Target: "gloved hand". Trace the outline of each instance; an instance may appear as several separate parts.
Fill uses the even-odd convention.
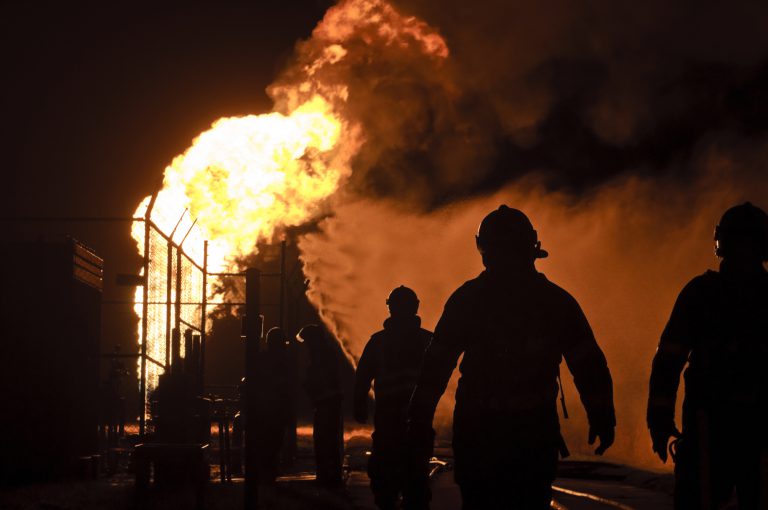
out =
[[[599,444],[595,451],[595,455],[601,455],[614,443],[615,437],[615,425],[605,425],[601,426],[595,425],[590,425],[588,437],[588,444],[593,445],[596,439],[600,439]]]
[[[667,462],[669,439],[671,437],[680,438],[680,432],[675,425],[675,421],[674,414],[669,413],[665,408],[656,412],[653,408],[648,408],[648,428],[651,432],[651,441],[653,441],[653,451],[658,455],[662,462]]]

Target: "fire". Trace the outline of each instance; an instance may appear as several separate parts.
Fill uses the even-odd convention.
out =
[[[174,159],[166,169],[163,189],[159,192],[152,215],[153,221],[166,233],[170,233],[186,208],[197,221],[204,238],[209,240],[209,265],[222,268],[234,268],[239,258],[254,252],[257,240],[271,238],[278,227],[302,225],[319,212],[322,202],[337,190],[342,180],[351,172],[349,162],[350,151],[339,145],[343,130],[343,121],[332,111],[329,103],[320,96],[315,96],[288,115],[277,113],[220,119],[207,131],[198,136],[187,151]],[[144,243],[140,226],[133,231],[138,243]],[[144,200],[135,213],[140,216],[144,213],[148,200]],[[192,252],[199,262],[201,254]],[[190,243],[191,250],[200,243]]]
[[[186,209],[198,222],[202,237],[209,240],[209,264],[227,270],[236,268],[238,258],[254,253],[256,241],[271,239],[280,228],[305,224],[321,212],[324,200],[333,195],[352,172],[350,162],[364,140],[361,126],[344,117],[344,107],[349,91],[332,73],[334,66],[342,65],[349,52],[346,45],[363,43],[367,47],[395,45],[441,59],[448,57],[448,48],[441,36],[424,22],[412,16],[404,16],[383,0],[346,0],[329,9],[300,53],[297,67],[284,73],[291,78],[271,88],[278,112],[218,119],[209,130],[199,135],[185,153],[175,158],[165,170],[162,190],[158,194],[151,219],[163,232],[170,233]],[[132,233],[141,253],[143,249],[143,228],[135,223]],[[136,216],[143,216],[150,199],[146,197],[136,209]],[[182,238],[185,229],[179,227],[174,238]],[[201,257],[190,244],[191,256]]]
[[[329,10],[314,31],[310,40],[300,43],[296,62],[269,91],[276,102],[273,113],[218,119],[209,129],[198,136],[184,153],[176,157],[165,169],[162,189],[157,194],[151,213],[151,222],[177,243],[184,241],[184,252],[199,265],[203,265],[202,240],[209,240],[208,267],[210,272],[239,271],[238,260],[256,252],[257,241],[271,240],[282,228],[304,224],[318,217],[352,172],[351,161],[365,140],[363,127],[346,113],[345,107],[350,91],[343,79],[350,53],[366,55],[368,48],[392,46],[425,54],[430,58],[445,59],[449,50],[442,38],[424,22],[414,17],[403,16],[384,0],[344,0]],[[167,317],[157,314],[149,319],[148,328],[157,333],[148,333],[146,341],[149,356],[160,361],[166,357],[166,346],[159,336],[166,326]],[[175,290],[166,291],[168,280],[155,274],[151,267],[146,283],[150,294],[175,299]],[[132,232],[140,254],[144,252],[144,224],[135,221]],[[161,369],[152,364],[147,372],[148,388],[153,388]],[[137,207],[135,217],[144,217],[151,198],[147,197]],[[137,289],[135,310],[142,317],[143,289]]]

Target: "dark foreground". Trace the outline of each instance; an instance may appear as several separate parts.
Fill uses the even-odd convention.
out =
[[[554,508],[579,509],[618,509],[659,510],[671,509],[671,475],[651,473],[589,459],[563,461],[555,487]],[[336,510],[366,510],[375,508],[369,489],[365,469],[368,440],[361,436],[353,436],[346,441],[346,487],[335,492],[319,488],[314,481],[311,441],[302,434],[298,457],[293,468],[278,480],[276,487],[261,489],[262,508],[293,510],[327,509]],[[136,508],[132,475],[127,471],[89,481],[77,481],[41,484],[4,489],[0,495],[0,508],[7,510],[124,510]],[[433,510],[460,510],[461,503],[458,489],[452,481],[450,448],[439,448],[436,453],[441,462],[434,462],[433,489]],[[230,483],[221,483],[214,465],[204,496],[204,509],[239,509],[243,507],[243,480],[235,477]],[[195,497],[191,488],[153,489],[144,509],[195,509]]]

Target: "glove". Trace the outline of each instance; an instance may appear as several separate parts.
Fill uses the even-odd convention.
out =
[[[599,444],[594,453],[597,455],[601,455],[614,443],[615,437],[615,427],[612,425],[602,426],[590,425],[588,437],[588,445],[594,445],[596,438],[600,440]]]
[[[653,445],[653,451],[658,455],[662,462],[666,463],[668,456],[668,445],[670,437],[678,438],[682,435],[676,427],[674,417],[674,411],[664,407],[649,407],[647,415],[647,420]]]
[[[681,434],[680,432],[676,427],[673,420],[665,424],[655,424],[649,428],[653,445],[653,451],[658,455],[662,462],[666,463],[668,456],[668,445],[670,437],[680,438]]]

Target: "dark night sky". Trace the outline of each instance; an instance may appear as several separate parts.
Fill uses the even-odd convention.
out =
[[[264,91],[291,53],[296,40],[307,37],[330,3],[324,0],[215,2],[182,8],[112,8],[63,5],[48,7],[3,6],[2,10],[3,84],[3,115],[6,188],[3,215],[130,215],[140,199],[156,188],[164,166],[187,147],[192,138],[221,116],[265,112],[272,106]]]
[[[0,11],[0,29],[3,69],[2,87],[4,195],[0,217],[45,216],[131,216],[141,198],[158,189],[164,166],[187,148],[193,138],[221,116],[268,112],[272,105],[264,90],[291,56],[296,41],[308,36],[331,2],[324,0],[281,1],[213,2],[182,8],[112,8],[63,5],[52,7],[3,6]],[[5,223],[6,231],[11,237],[57,239],[69,233],[93,246],[105,260],[104,299],[130,301],[134,288],[115,286],[115,274],[138,272],[140,261],[126,223],[57,222],[53,223]],[[103,307],[102,350],[108,352],[114,344],[122,345],[124,351],[134,351],[136,320],[129,306],[111,305]]]

